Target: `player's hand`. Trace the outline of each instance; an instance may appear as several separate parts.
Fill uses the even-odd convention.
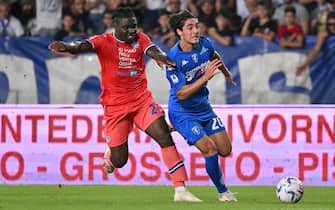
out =
[[[218,69],[222,64],[221,60],[219,59],[214,59],[214,60],[207,62],[206,66],[205,67],[205,74],[202,76],[205,76],[207,80],[208,80],[212,79],[215,75],[220,73],[220,71],[218,71]]]
[[[55,41],[51,43],[48,47],[48,48],[52,53],[63,56],[69,57],[73,59],[77,58],[77,55],[67,52],[66,44],[63,42],[59,41]]]
[[[66,44],[63,42],[59,41],[55,41],[51,43],[48,47],[48,48],[51,52],[56,54],[60,52],[67,52]]]
[[[156,61],[159,66],[163,69],[165,69],[165,66],[172,68],[175,68],[176,65],[175,62],[172,61],[165,56],[160,56],[158,57],[157,57]]]

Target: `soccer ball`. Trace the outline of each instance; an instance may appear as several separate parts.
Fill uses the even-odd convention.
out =
[[[284,203],[296,203],[302,199],[304,191],[304,187],[301,181],[296,177],[292,176],[287,176],[289,177],[282,178],[277,185],[276,192],[276,194],[279,200]]]

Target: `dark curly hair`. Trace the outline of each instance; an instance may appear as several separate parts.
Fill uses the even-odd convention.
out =
[[[194,15],[187,10],[185,10],[178,13],[171,15],[169,19],[169,26],[171,30],[173,30],[176,36],[179,37],[177,33],[177,29],[183,30],[182,29],[187,19],[197,18]]]

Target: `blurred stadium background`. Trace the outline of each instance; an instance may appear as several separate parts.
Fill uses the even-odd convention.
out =
[[[296,69],[316,43],[318,28],[323,26],[322,18],[314,14],[323,5],[328,5],[324,12],[333,11],[334,1],[293,1],[308,13],[309,30],[304,35],[304,46],[300,48],[282,48],[277,37],[271,42],[254,36],[241,36],[240,30],[246,17],[241,8],[249,10],[258,3],[252,0],[200,1],[153,0],[149,1],[87,0],[63,1],[43,0],[31,1],[27,0],[15,1],[0,1],[0,119],[0,209],[123,209],[166,209],[170,208],[187,209],[276,209],[300,209],[327,210],[334,209],[335,161],[335,36],[329,36],[317,57],[301,75],[296,75]],[[95,54],[84,54],[74,58],[53,56],[46,47],[55,39],[69,41],[82,40],[89,36],[108,31],[103,22],[105,12],[122,5],[132,5],[139,18],[141,30],[147,32],[156,44],[167,52],[172,41],[164,42],[151,26],[159,25],[149,21],[157,20],[162,8],[168,8],[168,14],[174,13],[174,2],[180,3],[179,9],[188,8],[202,16],[202,7],[209,2],[216,14],[225,14],[231,27],[233,42],[228,45],[223,44],[205,31],[233,74],[237,87],[226,84],[223,76],[217,76],[208,84],[211,91],[210,99],[224,122],[233,141],[233,152],[231,156],[221,161],[227,184],[238,193],[239,203],[218,204],[215,191],[206,174],[202,157],[194,148],[189,148],[179,134],[172,133],[176,143],[184,158],[190,179],[188,183],[194,193],[206,201],[201,204],[173,204],[172,199],[173,192],[157,146],[145,134],[134,128],[130,136],[130,157],[126,167],[108,176],[102,173],[102,162],[104,147],[102,111],[99,102],[100,67]],[[297,176],[306,186],[304,198],[298,205],[281,205],[275,196],[274,187],[281,178],[290,175]],[[146,58],[146,67],[149,88],[157,101],[163,105],[167,104],[169,86],[164,73],[152,60]],[[71,32],[62,29],[62,18],[69,14],[73,18],[77,16],[75,5],[81,10],[78,27]],[[18,20],[21,25],[9,30],[5,20],[10,16]],[[266,1],[273,13],[287,1]],[[199,20],[212,20],[217,16],[205,16]],[[61,30],[65,31],[61,37],[55,35]],[[316,28],[311,27],[315,21]]]

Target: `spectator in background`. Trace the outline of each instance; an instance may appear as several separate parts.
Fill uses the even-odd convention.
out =
[[[269,41],[273,41],[276,35],[277,29],[277,23],[273,20],[270,18],[269,11],[267,4],[263,2],[258,2],[257,4],[257,8],[256,12],[250,15],[245,22],[242,28],[241,36],[248,36],[250,35],[259,37]]]
[[[104,29],[104,33],[114,33],[115,29],[113,25],[113,12],[109,10],[106,10],[103,14],[103,21]]]
[[[316,7],[317,3],[316,0],[296,0],[297,2],[298,3],[304,7],[305,7],[308,13],[309,14],[310,14],[312,10]]]
[[[214,2],[216,12],[219,12],[223,10],[227,10],[234,11],[235,13],[236,6],[235,4],[236,0],[215,0],[215,4]]]
[[[0,37],[6,37],[10,36],[17,37],[22,36],[24,33],[24,29],[19,20],[15,17],[10,15],[10,5],[6,1],[2,0],[0,2]]]
[[[321,50],[321,49],[326,41],[330,36],[335,37],[335,12],[329,12],[327,16],[327,21],[326,23],[327,25],[325,30],[319,32],[317,36],[317,40],[315,45],[314,46],[309,52],[304,62],[299,66],[297,68],[296,74],[299,75],[307,68],[307,66],[311,64],[312,62],[317,56]]]
[[[176,40],[174,34],[169,28],[168,22],[169,16],[169,12],[162,10],[159,14],[158,20],[159,24],[159,26],[154,29],[150,34],[151,37],[155,39],[159,38],[159,41],[164,44],[165,44],[170,48],[175,44]]]
[[[129,7],[133,10],[138,21],[138,26],[140,31],[144,31],[143,26],[143,10],[145,7],[145,1],[141,0],[119,0],[121,1],[120,6],[123,7]]]
[[[193,14],[197,17],[199,14],[199,10],[200,4],[199,0],[187,0],[187,10],[188,8],[191,12]]]
[[[274,16],[273,14],[273,19],[277,21],[279,25],[281,25],[285,23],[284,12],[285,8],[289,6],[293,6],[294,7],[296,11],[297,23],[301,25],[303,29],[304,34],[308,34],[309,30],[309,16],[307,10],[301,5],[295,2],[293,1],[295,0],[284,0],[284,4],[281,6],[275,9]]]
[[[199,20],[198,25],[199,23],[199,32],[200,36],[208,36],[208,27],[206,23],[204,22]]]
[[[50,37],[54,37],[57,31],[61,28],[62,22],[62,1],[56,0],[37,0],[36,3],[36,18],[30,27],[31,27],[31,35],[34,36]]]
[[[237,13],[241,18],[243,23],[245,21],[247,17],[248,17],[252,14],[255,13],[257,5],[257,1],[255,0],[236,0],[236,7]]]
[[[65,14],[63,17],[63,22],[62,29],[58,30],[54,38],[54,40],[63,40],[64,37],[73,37],[84,36],[85,34],[74,30],[73,25],[74,27],[74,21],[73,17],[69,14]]]
[[[304,43],[304,36],[301,25],[296,23],[296,11],[294,7],[286,7],[285,10],[285,24],[280,26],[279,25],[278,31],[279,43],[281,47],[286,48],[302,48]]]
[[[199,21],[204,23],[206,24],[208,28],[215,27],[215,23],[216,11],[213,4],[212,0],[203,0],[201,4],[199,13],[198,17]]]
[[[145,6],[144,11],[143,11],[145,15],[143,17],[143,29],[144,27],[145,31],[152,32],[154,29],[159,27],[159,24],[157,20],[158,20],[159,16],[161,10],[166,9],[165,4],[166,0],[146,0],[145,2]]]
[[[34,20],[36,16],[34,0],[22,0],[19,5],[20,9],[19,8],[20,12],[19,15],[17,17],[20,21],[23,27],[24,27],[25,35],[30,35],[30,34],[32,23]]]
[[[73,0],[73,1],[70,7],[64,8],[63,15],[67,14],[71,15],[74,19],[74,25],[73,27],[75,31],[86,34],[87,35],[91,35],[93,32],[91,24],[89,20],[89,12],[85,10],[85,4],[84,0]]]
[[[105,0],[106,11],[107,10],[113,11],[115,10],[120,6],[121,2],[120,0]]]
[[[181,2],[182,4],[181,0],[168,0],[167,11],[171,13],[172,14],[180,12],[182,8],[181,7]]]
[[[311,13],[310,17],[311,21],[310,26],[310,32],[311,34],[315,34],[318,33],[318,32],[326,29],[326,23],[327,15],[329,12],[333,12],[335,11],[334,4],[335,4],[334,1],[330,0],[317,0],[317,6]]]
[[[210,27],[208,30],[208,34],[216,40],[223,45],[228,46],[232,44],[233,40],[233,32],[230,28],[230,23],[228,17],[222,13],[220,13],[215,17],[216,25],[215,27]]]
[[[89,20],[94,34],[100,34],[104,32],[103,15],[103,14],[105,10],[105,6],[102,0],[87,0],[86,3],[86,7],[89,12]]]

